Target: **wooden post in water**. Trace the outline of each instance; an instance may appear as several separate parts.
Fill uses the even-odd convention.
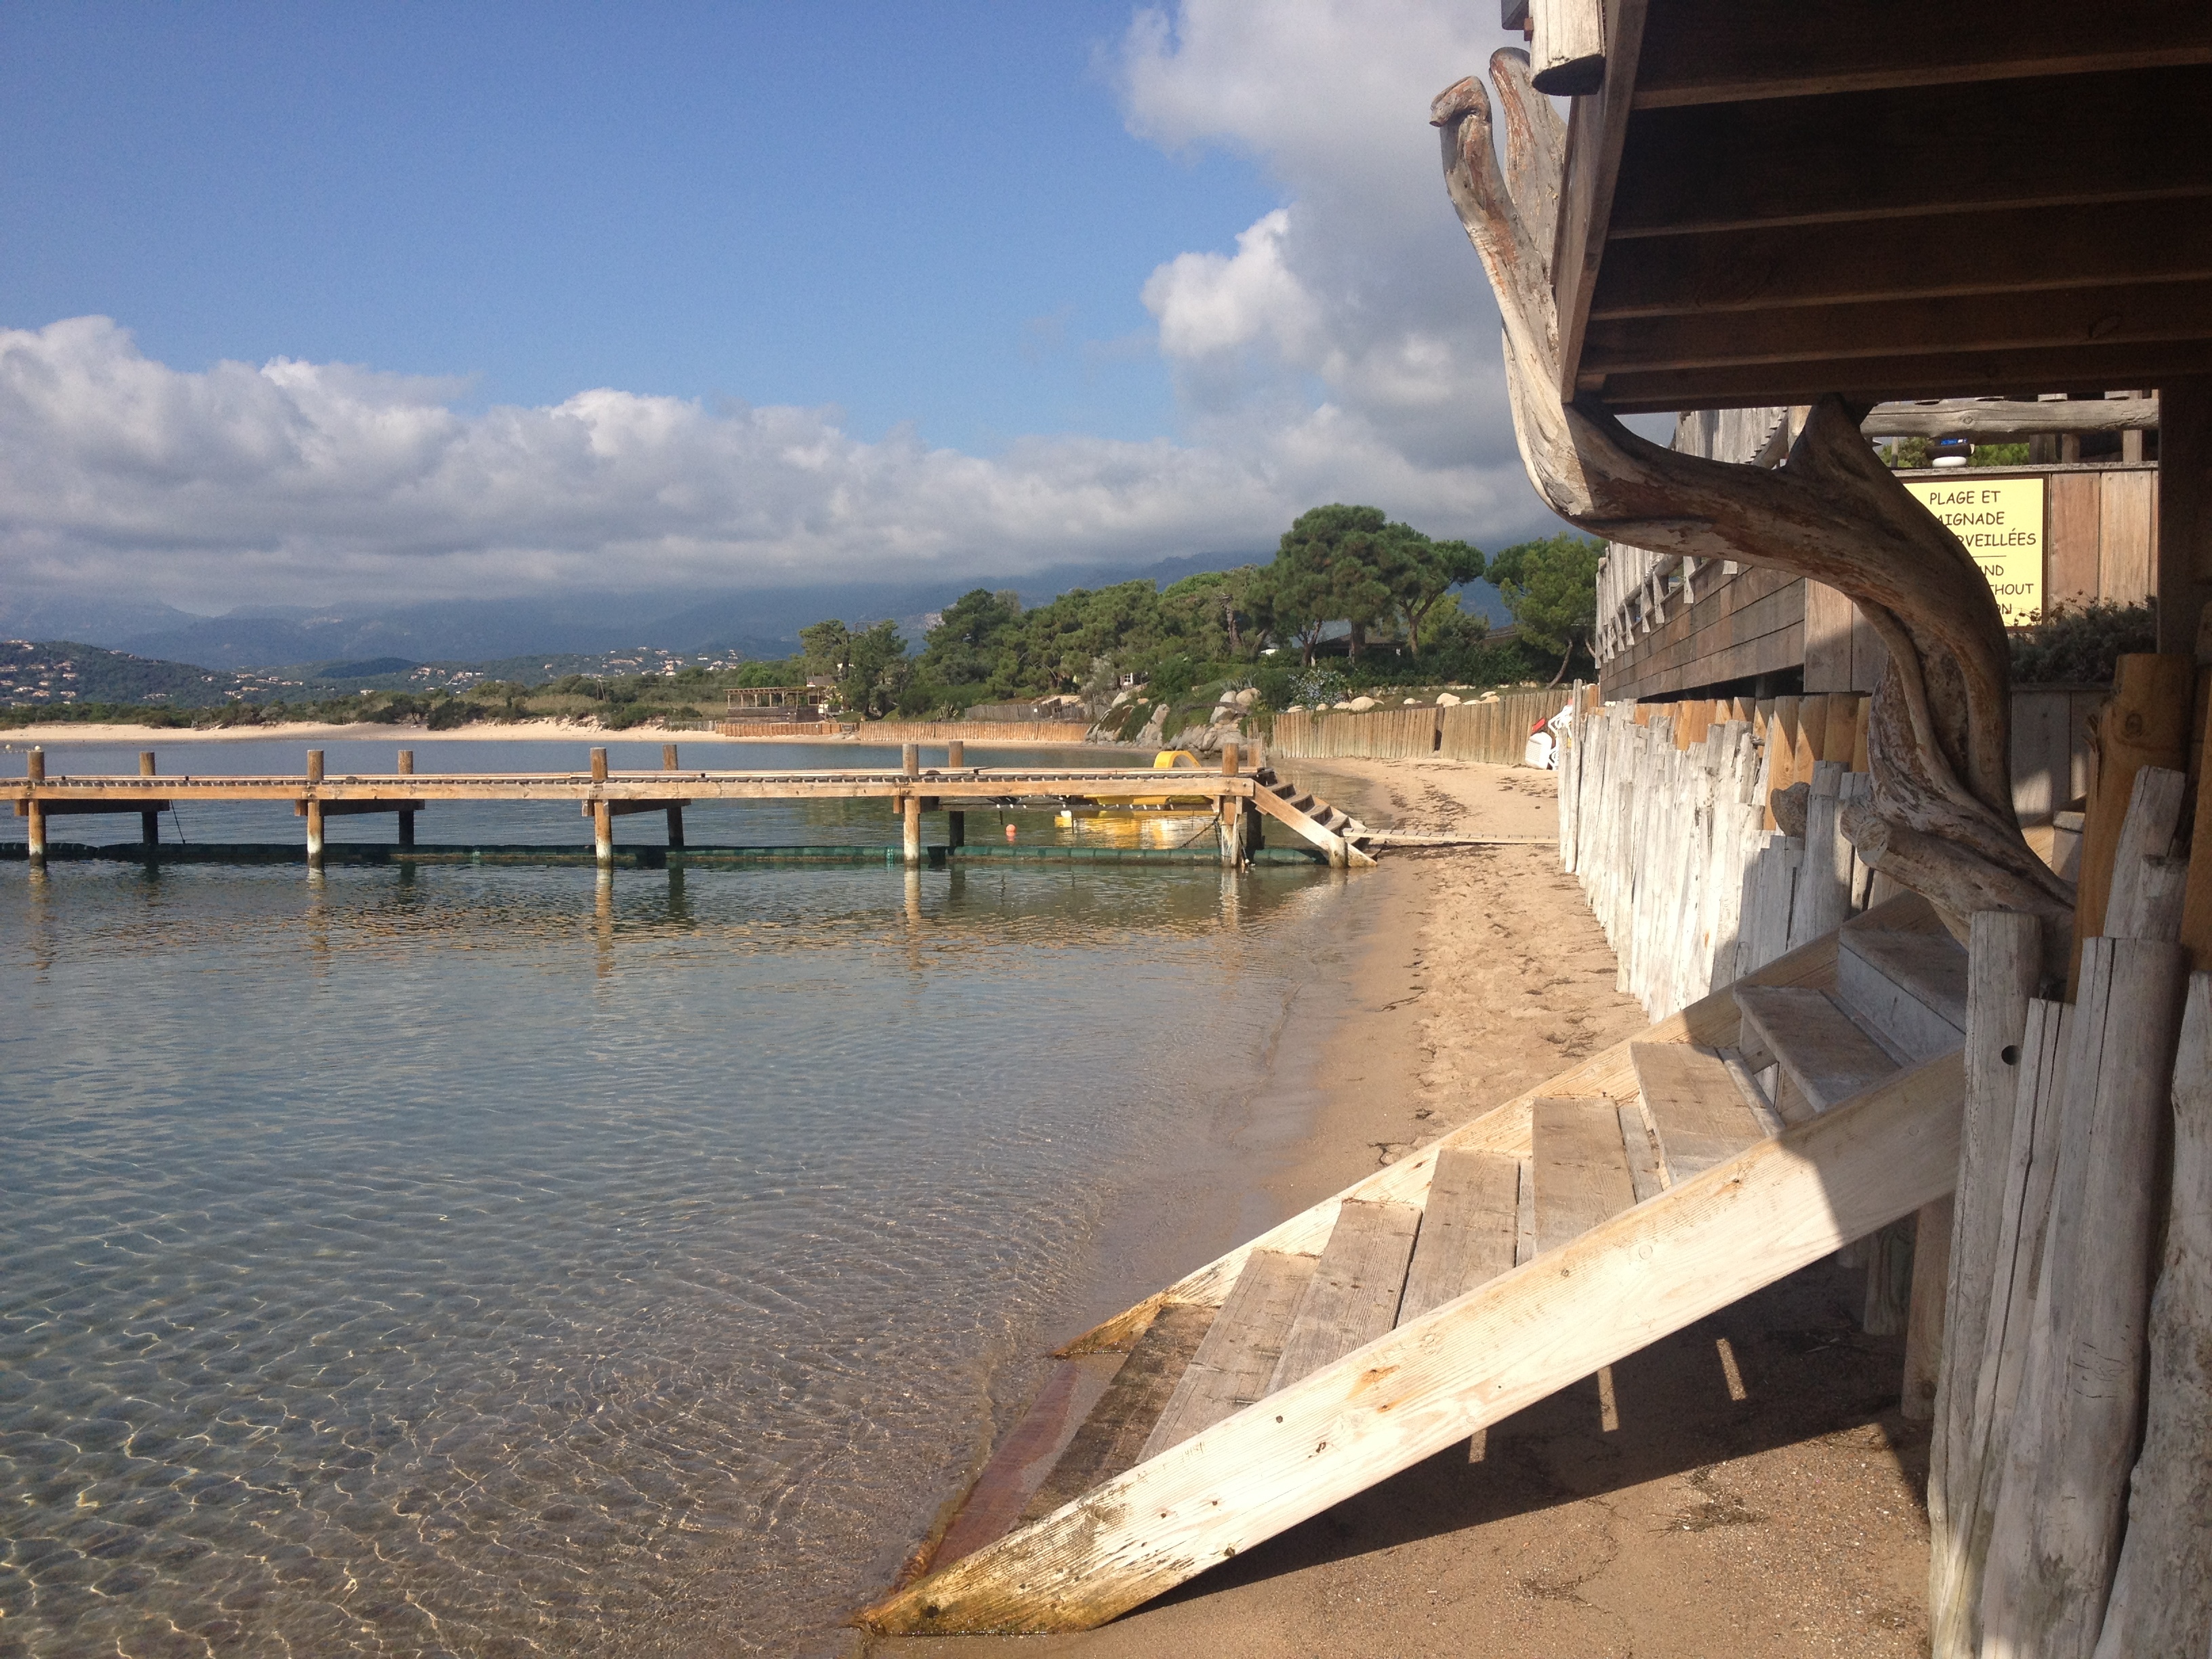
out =
[[[398,843],[403,849],[415,846],[415,812],[403,809],[398,815]],[[414,771],[414,753],[411,749],[398,750],[397,773],[400,775],[411,775]]]
[[[963,811],[954,810],[947,813],[948,833],[947,842],[949,848],[959,848],[965,845],[965,815]],[[964,769],[964,743],[959,738],[947,740],[945,765],[948,771]]]
[[[918,866],[921,860],[921,800],[920,795],[910,793],[902,796],[902,848],[903,860],[908,868]]]
[[[27,803],[28,858],[35,865],[43,865],[46,856],[46,812],[42,802],[33,799]],[[33,783],[45,780],[45,757],[42,747],[33,747],[27,757],[27,779]]]
[[[666,808],[667,846],[673,849],[681,849],[685,846],[683,808],[679,804]],[[679,769],[678,746],[673,743],[663,745],[663,770],[670,773]]]
[[[920,775],[920,745],[916,744],[906,744],[902,746],[902,770],[908,777]]]
[[[142,830],[142,843],[149,846],[158,844],[160,814],[157,809],[143,811],[140,813]],[[151,777],[157,775],[157,761],[155,751],[142,751],[140,755],[140,776]]]
[[[593,781],[606,781],[608,775],[607,750],[603,747],[594,747],[590,751],[591,775]]]
[[[612,811],[610,802],[601,799],[592,802],[592,810],[595,858],[598,865],[603,871],[611,867],[613,860]]]
[[[319,869],[325,861],[325,823],[323,805],[319,797],[309,795],[305,803],[307,865],[311,870]],[[310,749],[307,753],[307,782],[312,786],[322,783],[325,773],[324,750]]]

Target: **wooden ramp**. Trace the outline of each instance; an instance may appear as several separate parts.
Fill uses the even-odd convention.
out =
[[[1113,1380],[1005,1536],[955,1528],[963,1553],[867,1610],[860,1622],[882,1633],[1034,1632],[1086,1628],[1103,1622],[1950,1191],[1955,1175],[1964,1089],[1960,1041],[1944,1043],[1961,956],[1917,896],[1887,904],[1479,1118],[1194,1273],[1072,1344],[1066,1356],[1126,1352]],[[1876,1016],[1914,1035],[1900,1044]]]

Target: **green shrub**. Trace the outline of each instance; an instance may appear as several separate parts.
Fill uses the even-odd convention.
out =
[[[2155,603],[2124,605],[2096,600],[2080,609],[2057,605],[2034,626],[2012,634],[2010,642],[2012,677],[2018,684],[2106,684],[2113,680],[2118,655],[2154,652],[2158,648]]]

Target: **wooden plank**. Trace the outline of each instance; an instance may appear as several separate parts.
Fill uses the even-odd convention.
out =
[[[1381,1335],[1394,1326],[1422,1212],[1419,1206],[1401,1203],[1347,1200],[1301,1297],[1267,1392],[1284,1388]]]
[[[1667,1173],[1642,1103],[1621,1102],[1616,1107],[1634,1198],[1638,1204],[1656,1196],[1668,1186]]]
[[[1533,1166],[1537,1257],[1569,1243],[1636,1202],[1617,1112],[1610,1099],[1551,1098],[1536,1101],[1533,1115]]]
[[[1263,1250],[1252,1252],[1146,1440],[1141,1457],[1149,1459],[1208,1428],[1267,1394],[1298,1303],[1315,1271],[1316,1257]]]
[[[1352,1359],[1325,1369],[1036,1524],[866,1610],[860,1620],[878,1633],[940,1634],[963,1631],[1036,1632],[1093,1627],[1351,1496],[1904,1214],[1949,1189],[1956,1169],[1962,1071],[1955,1055],[1906,1074],[1850,1106],[1791,1131],[1390,1334]]]
[[[1608,71],[1605,83],[1595,94],[1577,98],[1571,108],[1561,185],[1561,206],[1550,268],[1559,352],[1559,395],[1567,401],[1577,396],[1583,337],[1607,244],[1622,153],[1627,135],[1647,0],[1606,0],[1604,32]]]
[[[1515,1266],[1518,1224],[1519,1160],[1504,1154],[1449,1147],[1439,1154],[1421,1218],[1396,1320],[1401,1324],[1473,1289]]]
[[[2160,599],[2159,648],[2164,653],[2190,653],[2203,658],[2207,612],[2212,610],[2212,380],[2169,378],[2161,385],[2162,427],[2152,538],[2155,549],[2155,586]]]
[[[2047,4],[2021,5],[2008,12],[2005,28],[1994,31],[1970,11],[1932,11],[1905,36],[1895,30],[1895,12],[1881,0],[1830,0],[1802,12],[1784,8],[1746,8],[1732,0],[1671,0],[1648,23],[1634,102],[1638,110],[1741,100],[1811,96],[1823,93],[2127,70],[2212,61],[2212,27],[2204,13],[2147,5],[2115,9],[2101,16],[2094,37],[2085,37],[2078,9]]]
[[[1804,628],[1804,688],[1809,693],[1849,692],[1851,689],[1850,645],[1852,620],[1856,609],[1848,596],[1823,584],[1808,581],[1806,588]]]
[[[1609,261],[1601,273],[1591,310],[1592,321],[1967,295],[2031,291],[2158,279],[2212,277],[2212,224],[2201,214],[2177,214],[2170,202],[2082,203],[2058,216],[2039,208],[1961,212],[1947,221],[1947,235],[1916,239],[1911,258],[1901,258],[1895,244],[1855,224],[1791,226],[1646,239],[1634,259]]]
[[[1736,994],[1747,1023],[1754,1025],[1784,1070],[1816,1111],[1825,1114],[1898,1072],[1897,1062],[1824,993],[1806,988],[1740,987]]]
[[[1185,1304],[1164,1308],[1114,1375],[1114,1378],[1021,1512],[1018,1524],[1028,1524],[1135,1465],[1181,1379],[1186,1373],[1220,1310]]]
[[[2099,502],[2103,473],[2054,473],[2047,481],[2046,605],[2080,607],[2097,599],[2100,591]]]
[[[1907,300],[1892,299],[1811,308],[1593,320],[1583,350],[1584,373],[1615,374],[1938,354],[2030,350],[2095,339],[2115,346],[2201,336],[2212,300],[2212,280],[2045,290],[2014,295],[1973,295]]]
[[[1960,210],[2197,195],[2212,191],[2212,152],[2197,142],[2197,112],[2212,104],[2212,66],[2192,65],[2131,73],[2069,76],[2049,82],[2004,82],[1637,112],[1620,165],[1608,238],[1786,223],[1806,223],[1949,213]],[[1919,165],[1929,154],[1972,155],[1974,165],[1937,169]],[[2033,128],[2036,144],[2019,146],[2020,132]]]
[[[1967,954],[1948,937],[1853,927],[1846,929],[1839,945],[1836,1000],[1899,1055],[1923,1060],[1957,1046],[1963,1040],[1967,1011]]]
[[[1686,1044],[1635,1044],[1632,1048],[1645,1107],[1658,1135],[1659,1149],[1669,1184],[1680,1183],[1733,1157],[1750,1145],[1767,1138],[1766,1130],[1743,1098],[1735,1080],[1717,1053]]]
[[[2155,567],[2151,528],[2156,473],[2129,471],[2107,473],[2100,479],[2099,539],[2099,597],[2107,602],[2124,605],[2142,603],[2154,595]]]

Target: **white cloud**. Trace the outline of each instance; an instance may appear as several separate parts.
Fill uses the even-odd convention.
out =
[[[1030,570],[1055,563],[1268,547],[1296,513],[1322,500],[1367,500],[1434,531],[1492,539],[1544,521],[1521,475],[1504,407],[1494,309],[1444,198],[1425,107],[1432,93],[1480,64],[1496,42],[1462,4],[1187,2],[1175,16],[1139,12],[1111,66],[1131,131],[1171,150],[1215,144],[1249,155],[1280,184],[1286,203],[1212,250],[1191,250],[1158,267],[1143,291],[1184,410],[1179,441],[1032,437],[988,459],[926,446],[909,431],[863,442],[824,410],[701,404],[600,388],[548,408],[456,409],[467,384],[289,360],[183,372],[144,356],[123,326],[94,316],[0,334],[0,580],[20,587],[125,590],[204,611],[233,604],[506,595],[572,586],[732,586]]]

